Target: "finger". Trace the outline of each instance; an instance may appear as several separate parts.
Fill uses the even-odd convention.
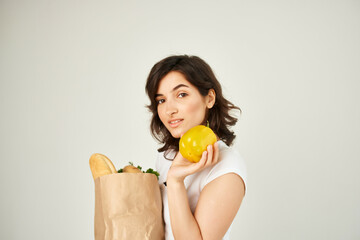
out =
[[[218,142],[215,142],[214,145],[214,161],[216,164],[219,160],[219,147]]]
[[[203,168],[206,162],[207,157],[207,153],[208,152],[204,151],[200,160],[199,161],[199,162],[191,164],[189,168],[189,172],[190,174],[194,173],[198,171],[202,168]]]
[[[202,154],[202,156],[198,163],[194,164],[199,169],[204,166],[205,166],[208,158],[208,152],[206,151],[205,150]]]
[[[213,162],[213,149],[212,145],[208,145],[207,147],[207,151],[208,153],[206,165],[208,166],[212,164]]]

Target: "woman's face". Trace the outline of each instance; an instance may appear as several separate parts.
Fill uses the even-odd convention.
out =
[[[174,138],[179,138],[188,130],[193,127],[204,123],[206,111],[213,106],[215,99],[214,94],[212,91],[205,97],[201,95],[197,88],[188,81],[185,78],[181,73],[175,71],[171,71],[160,81],[156,97],[156,101],[158,104],[157,108],[159,117],[162,122]]]

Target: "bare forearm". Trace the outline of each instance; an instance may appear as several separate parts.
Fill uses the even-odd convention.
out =
[[[187,195],[186,189],[183,181],[180,181],[168,179],[167,184],[168,200],[170,215],[172,231],[174,235],[175,239],[187,239],[185,240],[194,239],[202,239],[200,230],[198,224],[191,211],[188,200]]]

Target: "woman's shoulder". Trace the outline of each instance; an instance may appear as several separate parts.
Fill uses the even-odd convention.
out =
[[[219,147],[219,156],[221,161],[219,162],[225,161],[225,163],[239,163],[244,161],[241,155],[237,149],[235,147],[226,145],[226,143],[221,140],[220,140],[217,142]]]
[[[235,173],[239,175],[243,180],[246,186],[247,178],[247,171],[245,162],[243,158],[239,152],[235,147],[231,146],[227,146],[222,140],[218,141],[219,151],[219,161],[216,165],[212,166],[205,179],[202,185],[202,188],[208,183],[217,178],[227,173]]]

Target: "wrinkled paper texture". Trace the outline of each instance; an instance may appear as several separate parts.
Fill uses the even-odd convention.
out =
[[[164,223],[162,213],[162,201],[160,189],[158,183],[157,178],[154,174],[146,173],[117,173],[106,175],[95,179],[95,215],[94,222],[95,240],[164,240]]]

